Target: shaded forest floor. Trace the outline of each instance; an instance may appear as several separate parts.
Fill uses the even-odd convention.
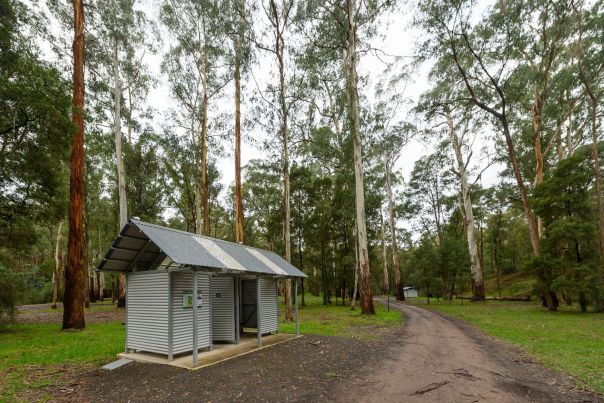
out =
[[[20,306],[17,312],[16,323],[23,324],[61,323],[63,313],[62,304],[59,303],[57,309],[52,309],[50,304],[28,305]],[[124,309],[118,309],[110,300],[107,300],[95,303],[92,303],[90,308],[85,308],[85,317],[86,323],[99,323],[120,322],[124,322]]]
[[[432,300],[428,306],[421,300],[413,301],[424,307],[451,315],[475,325],[487,334],[519,347],[539,362],[553,370],[569,374],[585,385],[604,394],[604,313],[580,312],[578,306],[561,306],[558,312],[549,312],[538,302],[511,302],[489,301],[485,303],[473,303],[461,300],[445,301]]]

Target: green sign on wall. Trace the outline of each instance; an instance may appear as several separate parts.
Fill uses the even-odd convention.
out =
[[[193,293],[194,292],[186,290],[188,291],[183,291],[182,298],[182,308],[186,308],[185,309],[194,307],[193,306]],[[197,301],[197,307],[200,308],[202,307],[202,295],[201,290],[198,290]]]

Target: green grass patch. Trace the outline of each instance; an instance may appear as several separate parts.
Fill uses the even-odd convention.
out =
[[[91,323],[82,331],[61,331],[60,324],[16,324],[7,326],[7,331],[0,334],[0,370],[9,367],[22,365],[59,364],[73,361],[97,363],[112,359],[124,348],[124,326],[120,323]]]
[[[520,272],[514,272],[516,273],[505,274],[501,276],[500,280],[501,292],[502,296],[514,296],[529,295],[533,294],[533,289],[537,280],[526,273]],[[495,276],[492,276],[485,279],[485,288],[489,296],[498,297],[497,284],[497,280]],[[471,296],[471,291],[466,294]]]
[[[401,313],[396,310],[389,311],[379,303],[374,303],[376,315],[367,315],[361,314],[360,307],[353,311],[349,306],[336,305],[332,304],[323,305],[322,297],[316,297],[306,293],[305,298],[306,306],[299,308],[299,329],[301,334],[309,334],[358,338],[364,340],[375,340],[387,332],[397,328],[401,323]],[[281,298],[280,303],[280,320],[279,331],[285,333],[295,333],[295,322],[285,322],[285,307]]]
[[[32,377],[32,371],[52,371],[53,367],[67,363],[82,364],[101,364],[115,359],[117,353],[124,350],[124,326],[120,323],[93,323],[87,325],[84,331],[61,331],[60,324],[16,324],[7,326],[0,334],[0,373],[2,377],[0,381],[0,401],[12,401],[17,400],[17,396],[21,391],[36,389],[54,384],[55,380],[52,374],[42,373],[38,376]]]
[[[436,302],[432,299],[430,305],[421,305],[451,315],[475,325],[487,333],[520,347],[540,362],[554,370],[566,372],[593,389],[604,393],[604,313],[579,313],[577,307],[560,306],[560,312],[549,312],[537,303],[486,301],[486,303],[472,303],[466,300],[463,304],[455,299],[452,304],[447,301]]]

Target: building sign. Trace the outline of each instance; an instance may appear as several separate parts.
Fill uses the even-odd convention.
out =
[[[182,298],[182,308],[193,308],[193,292],[191,291],[183,291]],[[200,308],[202,307],[202,295],[201,290],[198,290],[197,299],[197,307]]]

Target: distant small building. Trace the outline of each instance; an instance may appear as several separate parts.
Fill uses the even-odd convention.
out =
[[[418,291],[412,286],[408,286],[403,288],[405,298],[414,298],[418,297]]]

